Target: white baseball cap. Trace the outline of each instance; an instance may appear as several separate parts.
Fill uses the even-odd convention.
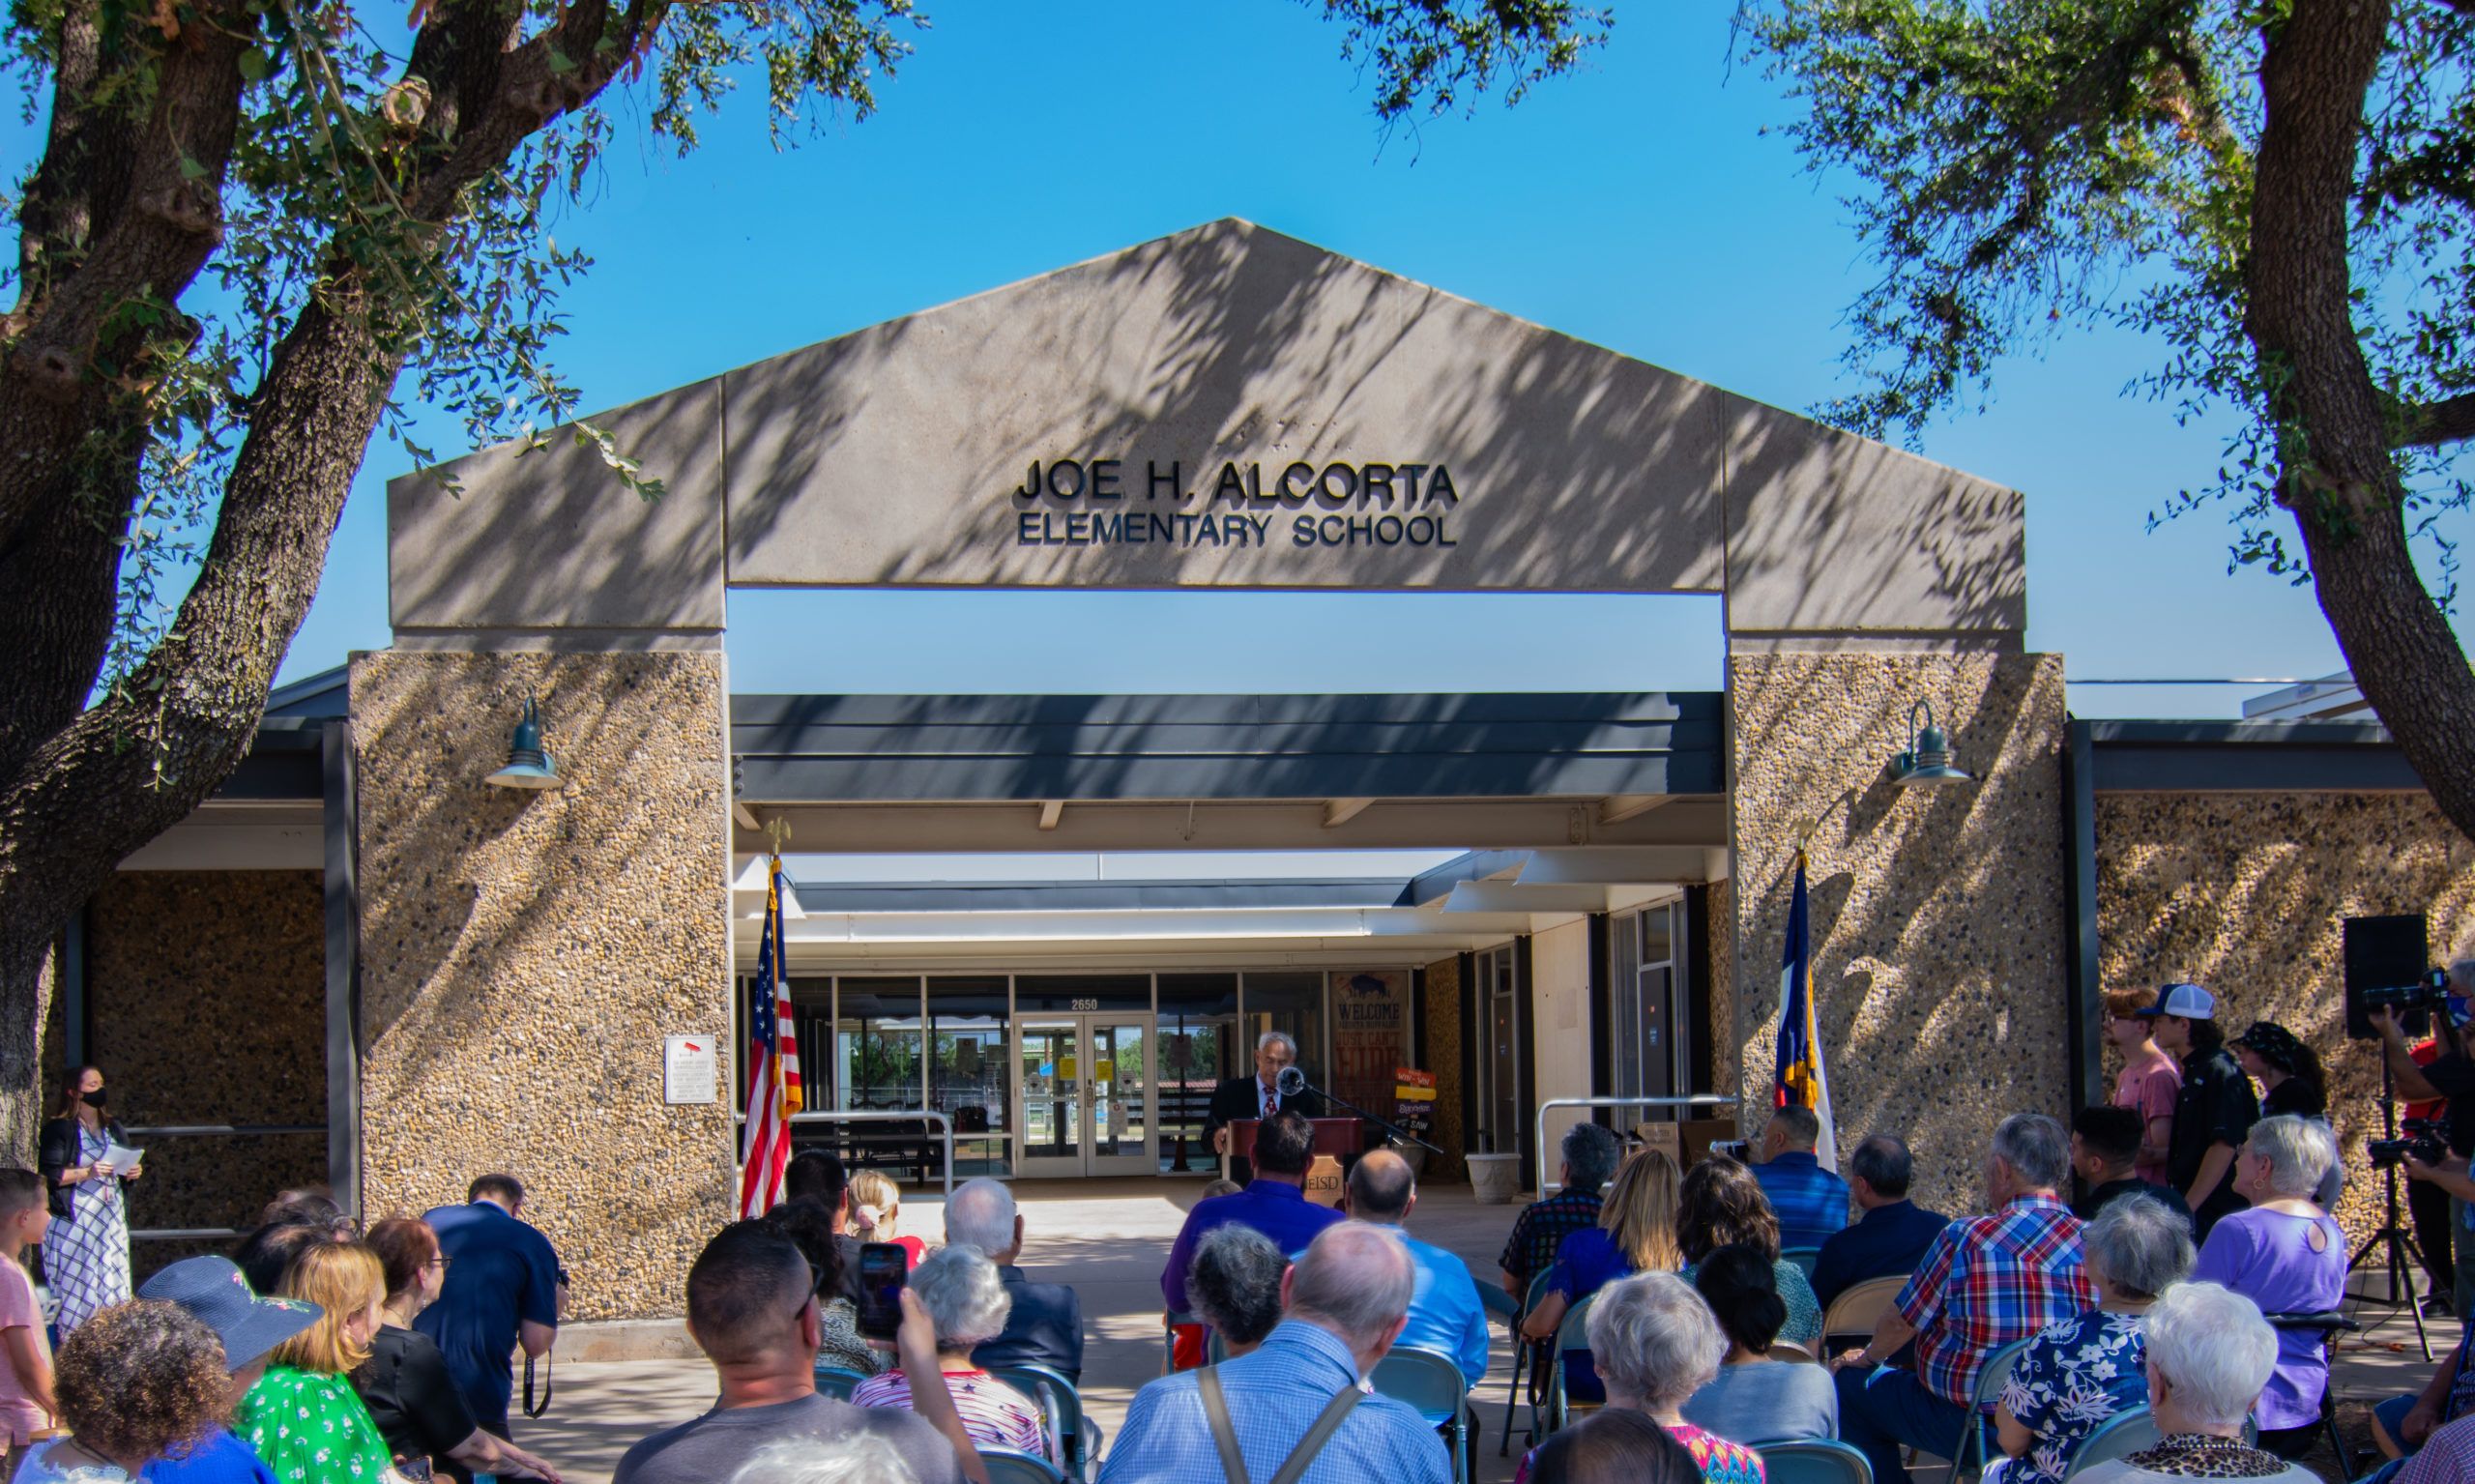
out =
[[[2185,982],[2169,984],[2160,988],[2157,1001],[2152,1006],[2134,1012],[2136,1016],[2148,1017],[2167,1015],[2195,1020],[2214,1020],[2215,999],[2212,993],[2199,985]]]

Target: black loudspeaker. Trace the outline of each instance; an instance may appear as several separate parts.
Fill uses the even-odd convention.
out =
[[[2374,917],[2350,917],[2343,919],[2343,956],[2347,1034],[2356,1039],[2377,1039],[2379,1034],[2365,1011],[2362,997],[2366,990],[2411,985],[2423,978],[2431,965],[2427,945],[2427,917],[2421,914]],[[2410,1038],[2425,1034],[2429,1028],[2428,1011],[2419,1007],[2401,1014],[2402,1027]]]

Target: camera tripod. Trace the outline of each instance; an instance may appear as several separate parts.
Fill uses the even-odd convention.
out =
[[[2347,1274],[2365,1269],[2376,1252],[2382,1255],[2369,1270],[2386,1270],[2394,1308],[2402,1303],[2411,1316],[2426,1362],[2434,1358],[2412,1279],[2420,1265],[2410,1261],[2412,1233],[2402,1219],[2398,1163],[2393,1161],[2382,1169],[2385,1184],[2384,1224],[2362,1243],[2347,1263]],[[2393,1075],[2385,1044],[2380,1055],[2382,1082],[2381,1104],[2384,1141],[2397,1138]]]

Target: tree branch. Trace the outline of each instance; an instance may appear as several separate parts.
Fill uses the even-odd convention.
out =
[[[2475,392],[2468,392],[2436,401],[2407,406],[2392,444],[2392,448],[2431,448],[2475,438]],[[2475,0],[2468,0],[2469,8],[2475,8]]]

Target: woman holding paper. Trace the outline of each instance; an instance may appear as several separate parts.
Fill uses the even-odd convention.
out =
[[[50,1187],[51,1225],[43,1245],[45,1278],[58,1302],[57,1331],[63,1338],[101,1310],[132,1297],[128,1229],[121,1185],[141,1174],[125,1143],[125,1128],[102,1112],[106,1099],[101,1069],[90,1065],[73,1069],[64,1084],[56,1114],[40,1134],[39,1165]]]

